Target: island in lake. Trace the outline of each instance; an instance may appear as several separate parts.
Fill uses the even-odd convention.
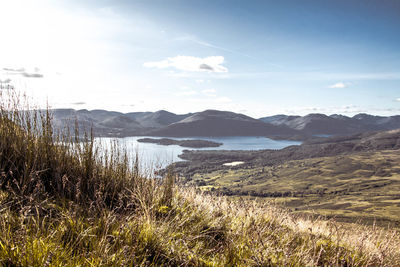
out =
[[[166,138],[157,139],[151,138],[144,138],[136,140],[139,142],[146,143],[154,143],[160,145],[167,145],[165,146],[172,145],[178,145],[183,147],[194,148],[216,147],[218,147],[222,145],[222,143],[204,140],[177,140]]]

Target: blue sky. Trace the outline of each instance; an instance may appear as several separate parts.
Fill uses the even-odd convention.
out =
[[[185,1],[181,0],[133,1],[51,1],[5,0],[0,3],[1,16],[0,25],[4,25],[0,45],[0,79],[3,85],[9,84],[28,94],[39,106],[47,102],[54,108],[62,107],[117,110],[125,112],[167,110],[177,113],[195,112],[207,109],[218,109],[239,112],[255,117],[277,114],[339,113],[350,116],[362,112],[384,115],[400,114],[400,1],[335,0],[316,1]]]

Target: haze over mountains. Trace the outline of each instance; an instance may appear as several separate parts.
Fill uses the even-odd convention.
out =
[[[368,131],[373,131],[390,130],[400,128],[400,115],[386,117],[380,116],[376,116],[362,113],[351,117],[335,114],[329,116],[322,114],[309,114],[305,116],[293,116],[279,115],[260,118],[263,121],[275,125],[285,125],[292,129],[298,130],[305,134],[314,135],[345,135],[358,133]]]
[[[347,135],[370,131],[390,130],[400,128],[400,115],[387,117],[364,114],[360,114],[350,117],[339,115],[310,114],[305,116],[296,116],[278,115],[256,119],[237,113],[225,111],[212,110],[178,115],[167,111],[162,110],[155,112],[140,112],[124,113],[102,110],[53,109],[54,121],[57,128],[73,127],[77,120],[80,130],[93,128],[96,136],[112,136],[116,137],[135,136],[155,136],[178,137],[203,136],[265,136],[279,138],[285,138],[302,137],[316,135]]]

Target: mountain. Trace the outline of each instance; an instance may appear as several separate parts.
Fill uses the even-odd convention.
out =
[[[158,136],[227,136],[255,136],[278,135],[295,135],[299,132],[284,125],[276,125],[265,123],[245,115],[226,111],[207,110],[202,112],[196,113],[180,121],[150,132],[149,135]]]
[[[315,134],[324,134],[331,135],[344,134],[348,134],[358,132],[360,127],[356,124],[354,124],[351,120],[347,120],[342,118],[338,118],[330,117],[326,115],[322,114],[310,114],[303,117],[296,118],[289,121],[284,124],[291,128],[302,131],[303,133],[312,135]]]
[[[55,109],[50,111],[53,116],[54,126],[58,129],[63,130],[67,128],[73,132],[77,123],[80,133],[87,132],[92,128],[94,131],[96,136],[121,136],[140,134],[144,127],[138,122],[125,114],[120,112],[101,110],[95,110],[89,111],[85,109],[81,110],[67,109]]]
[[[289,121],[295,119],[300,118],[300,116],[291,116],[280,114],[278,115],[276,115],[268,117],[260,118],[260,120],[264,122],[273,124],[275,125],[279,125],[284,124]]]
[[[127,129],[131,129],[142,128],[142,125],[138,122],[132,119],[125,115],[119,115],[112,117],[102,121],[102,122],[99,123],[100,126],[103,126],[107,128],[112,128]]]
[[[400,116],[398,115],[388,117],[380,116],[375,116],[363,113],[354,116],[353,119],[364,125],[368,125],[374,128],[374,130],[389,130],[393,129],[400,128]]]
[[[309,114],[305,116],[294,116],[278,115],[260,118],[261,121],[274,124],[275,125],[285,125],[292,129],[298,130],[307,135],[346,135],[360,133],[368,131],[377,131],[397,129],[400,128],[400,116],[393,116],[389,117],[377,116],[362,113],[351,117],[335,114],[329,116],[322,114]]]
[[[285,125],[290,128],[298,130],[305,134],[312,135],[327,135],[348,134],[358,132],[360,128],[359,124],[354,124],[350,118],[340,115],[335,115],[329,116],[322,114],[309,114],[303,117],[299,116],[289,116],[281,115],[269,117],[266,117],[259,119],[265,122],[272,121],[276,125]]]
[[[371,115],[362,113],[351,117],[335,114],[329,116],[322,114],[309,114],[305,116],[296,116],[278,115],[257,119],[241,114],[227,111],[209,110],[194,113],[182,114],[176,114],[163,110],[152,112],[137,112],[125,113],[103,110],[93,110],[55,109],[51,110],[54,120],[54,126],[58,129],[68,128],[73,131],[77,122],[80,133],[93,129],[96,136],[122,137],[127,136],[164,136],[176,137],[197,136],[266,136],[278,139],[295,139],[304,140],[311,136],[318,135],[331,135],[335,136],[356,134],[365,132],[389,130],[400,128],[400,116],[392,116],[388,117]]]
[[[135,119],[138,122],[144,127],[155,128],[159,128],[182,120],[192,115],[191,113],[187,114],[179,115],[163,110],[159,110],[161,111],[153,112],[147,112],[127,113],[126,115],[131,118]]]
[[[363,124],[370,125],[374,125],[379,124],[379,122],[388,117],[378,116],[376,116],[363,113],[359,113],[351,118]]]

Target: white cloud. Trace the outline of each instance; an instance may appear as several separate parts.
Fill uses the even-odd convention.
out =
[[[198,93],[198,92],[194,90],[189,90],[191,91],[185,91],[177,92],[176,95],[179,96],[190,96],[197,95]]]
[[[229,97],[218,97],[220,98],[216,98],[214,101],[214,102],[221,103],[228,103],[232,102],[232,98],[231,100]]]
[[[221,65],[224,63],[224,56],[213,56],[202,58],[190,56],[177,56],[175,57],[171,57],[161,61],[149,62],[145,62],[142,66],[149,68],[157,68],[162,69],[172,67],[182,71],[197,72],[214,72],[221,73],[228,72],[227,68]]]
[[[216,90],[214,89],[205,89],[201,91],[204,93],[216,93]]]
[[[396,101],[400,102],[400,98],[397,98]]]
[[[317,106],[302,106],[294,107],[290,109],[285,109],[281,111],[277,111],[274,113],[282,113],[290,115],[306,115],[312,113],[333,114],[341,114],[354,115],[358,113],[362,113],[369,112],[368,109],[357,105],[351,104],[347,104],[349,105],[335,106],[323,106],[325,107]]]
[[[197,83],[204,83],[204,80],[200,79],[194,81]]]
[[[3,80],[0,79],[0,84],[4,83],[5,84],[9,84],[11,81],[12,80],[8,78]]]
[[[215,97],[216,95],[216,90],[214,89],[205,89],[200,92],[207,96]]]
[[[340,89],[345,88],[349,85],[348,84],[341,82],[337,82],[339,83],[334,84],[328,87],[331,88],[336,88]]]
[[[212,48],[239,55],[247,57],[252,59],[256,59],[256,58],[247,54],[242,53],[238,51],[215,45],[200,39],[193,35],[186,35],[174,39],[177,41],[189,41],[194,43],[205,47]]]
[[[80,106],[81,105],[85,105],[86,103],[87,102],[80,101],[78,102],[69,103],[72,105]]]

